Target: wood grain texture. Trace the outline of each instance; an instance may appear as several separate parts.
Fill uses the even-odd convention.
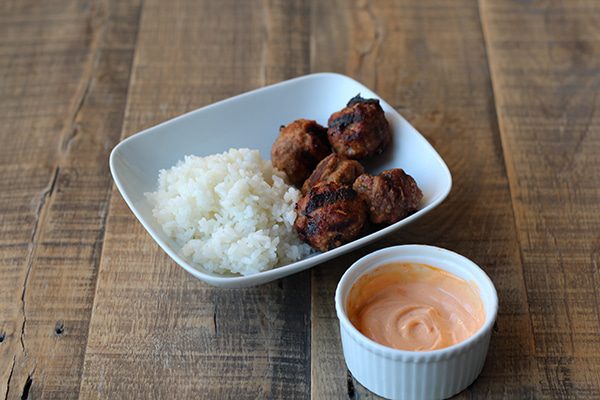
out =
[[[306,398],[310,388],[309,314],[310,274],[304,273],[264,286],[243,290],[226,290],[210,287],[187,274],[166,256],[143,230],[118,195],[113,195],[111,203],[81,386],[81,398]],[[144,3],[123,133],[126,135],[182,113],[253,88],[308,72],[308,27],[303,22],[306,13],[303,2],[250,2],[181,0],[169,2],[155,0]]]
[[[335,287],[344,270],[358,258],[378,248],[407,243],[433,244],[454,250],[481,264],[497,286],[501,310],[482,377],[456,398],[600,398],[600,216],[600,124],[597,97],[600,87],[600,3],[589,0],[562,1],[438,0],[225,1],[195,0],[53,0],[44,2],[7,0],[0,3],[0,398],[269,398],[366,399],[375,397],[354,380],[345,368],[333,300]],[[257,87],[311,72],[332,71],[350,75],[375,90],[427,137],[450,167],[455,182],[450,196],[439,208],[396,235],[300,274],[260,287],[242,290],[215,289],[196,280],[179,268],[155,245],[112,187],[106,158],[118,139],[185,112]]]
[[[504,151],[521,249],[534,336],[535,357],[541,373],[540,384],[543,396],[557,398],[600,398],[600,304],[599,299],[600,209],[597,202],[600,197],[600,104],[597,99],[600,88],[600,4],[594,1],[508,2],[480,1]]]
[[[504,167],[477,3],[469,0],[449,2],[435,1],[356,2],[314,2],[312,26],[327,27],[322,30],[313,29],[312,70],[335,70],[351,75],[374,89],[422,132],[446,161],[453,175],[453,188],[449,197],[438,209],[401,232],[357,253],[344,257],[313,270],[312,290],[312,393],[314,398],[367,398],[374,397],[350,377],[344,365],[333,301],[335,287],[343,271],[360,256],[378,248],[407,243],[433,244],[459,252],[480,264],[496,284],[500,300],[500,312],[487,363],[481,376],[470,388],[459,396],[465,398],[530,398],[539,396],[538,369],[535,362],[531,326],[507,179]]]
[[[9,399],[26,398],[77,398],[79,386],[111,182],[107,162],[108,153],[119,137],[133,51],[138,8],[135,3],[103,1],[95,3],[85,1],[27,2],[2,2],[0,14],[0,160],[2,175],[0,182],[0,266],[2,278],[0,284],[0,394]]]

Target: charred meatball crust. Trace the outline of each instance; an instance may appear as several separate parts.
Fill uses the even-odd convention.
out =
[[[335,182],[351,186],[357,177],[364,173],[364,168],[358,161],[347,159],[337,154],[333,153],[328,156],[319,162],[315,169],[310,176],[304,183],[302,187],[302,194],[306,194],[310,189],[312,187],[321,182]]]
[[[413,213],[417,210],[422,198],[422,193],[413,178],[401,169],[396,168],[384,171],[378,175],[372,176],[368,174],[364,174],[358,177],[353,184],[353,188],[359,195],[368,204],[370,221],[376,224],[392,224]]]
[[[296,207],[297,217],[294,224],[300,238],[314,248],[323,252],[340,246],[355,239],[360,235],[367,220],[367,206],[363,199],[349,186],[333,182],[323,182],[310,189],[308,193],[298,201]]]
[[[327,130],[323,127],[313,120],[300,119],[280,128],[280,133],[272,147],[271,151],[271,155],[273,166],[286,174],[290,183],[298,187],[306,180],[319,162],[328,155],[331,151],[327,138]]]
[[[355,159],[361,159],[382,153],[391,141],[392,137],[390,126],[377,99],[365,99],[357,95],[348,102],[346,107],[330,116],[328,123],[328,139],[335,152],[348,158]]]

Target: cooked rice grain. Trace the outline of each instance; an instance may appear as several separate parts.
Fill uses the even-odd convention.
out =
[[[250,275],[301,259],[310,254],[310,247],[299,240],[293,228],[295,217],[295,205],[301,195],[298,190],[286,184],[282,173],[273,168],[270,161],[261,159],[258,150],[240,149],[231,149],[227,152],[205,157],[187,156],[174,167],[160,171],[157,192],[146,194],[154,206],[153,213],[165,232],[179,244],[185,257],[209,271],[220,273],[232,272],[244,275]]]

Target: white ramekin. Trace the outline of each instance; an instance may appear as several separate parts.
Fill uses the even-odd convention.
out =
[[[343,275],[336,289],[335,304],[339,320],[343,351],[346,363],[353,376],[365,387],[380,396],[395,399],[440,399],[447,398],[461,391],[471,384],[479,375],[484,365],[493,325],[497,315],[498,301],[496,290],[488,276],[472,261],[454,252],[436,247],[423,245],[403,245],[383,249],[370,254],[356,261]],[[388,262],[406,262],[427,264],[447,271],[468,281],[473,281],[479,289],[486,313],[486,319],[481,329],[468,339],[450,347],[434,351],[418,352],[398,350],[376,343],[359,332],[352,324],[346,314],[347,296],[351,288],[360,276]]]

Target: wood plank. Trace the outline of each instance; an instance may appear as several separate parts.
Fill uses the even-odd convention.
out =
[[[61,1],[40,4],[20,1],[2,3],[0,14],[0,139],[3,144],[0,150],[0,265],[2,272],[0,288],[0,392],[7,398],[75,398],[78,394],[107,206],[111,186],[107,163],[108,152],[119,137],[132,57],[138,8],[135,2],[104,1],[97,4],[85,2]]]
[[[300,274],[269,285],[243,290],[226,290],[213,288],[193,278],[171,261],[149,237],[127,208],[118,194],[114,194],[111,203],[85,360],[81,391],[81,398],[306,398],[310,382],[309,322],[310,274]],[[144,5],[123,134],[126,135],[187,111],[250,89],[307,72],[309,45],[304,2],[212,1],[179,0],[168,2],[149,0]]]
[[[597,205],[600,194],[600,104],[596,101],[600,86],[600,4],[595,1],[508,3],[482,0],[481,11],[492,75],[505,158],[522,252],[524,273],[535,340],[535,356],[541,372],[541,389],[545,396],[556,398],[600,398],[600,296],[598,289],[600,282],[598,263],[600,259],[600,210]]]
[[[336,284],[344,270],[359,257],[378,248],[405,243],[431,244],[451,249],[471,258],[485,269],[496,285],[500,300],[500,311],[487,362],[480,378],[459,397],[480,398],[498,397],[511,398],[530,398],[539,396],[538,370],[535,362],[530,320],[508,183],[504,166],[482,33],[476,1],[463,0],[450,3],[440,0],[420,1],[401,0],[382,2],[357,1],[313,2],[313,47],[311,68],[316,71],[331,70],[351,75],[374,89],[423,133],[450,166],[454,183],[450,196],[439,208],[402,232],[370,247],[314,269],[312,275],[312,393],[314,398],[375,398],[350,377],[344,365],[333,301]]]

